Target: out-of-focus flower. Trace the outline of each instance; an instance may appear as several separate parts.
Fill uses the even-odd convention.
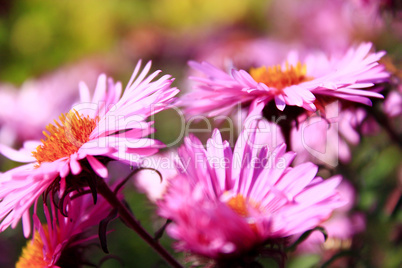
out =
[[[294,163],[302,163],[306,161],[311,161],[317,164],[322,164],[332,167],[338,166],[338,160],[344,163],[348,163],[351,159],[350,145],[357,145],[360,141],[361,134],[372,134],[378,132],[378,125],[372,119],[368,118],[365,110],[361,108],[356,108],[342,109],[342,105],[338,101],[325,106],[325,113],[320,113],[314,114],[306,118],[302,116],[299,119],[299,124],[294,124],[291,131],[291,141],[292,149],[298,154]]]
[[[44,211],[47,224],[42,224],[37,214],[34,214],[34,226],[35,232],[32,240],[28,241],[16,265],[17,268],[34,267],[75,267],[83,263],[79,263],[84,260],[82,254],[82,248],[87,242],[97,238],[97,229],[92,227],[98,226],[102,219],[107,217],[111,210],[111,206],[103,198],[99,198],[98,203],[94,205],[92,199],[88,194],[83,196],[72,198],[76,192],[72,192],[65,200],[66,204],[66,211],[64,212],[67,216],[63,215],[61,211],[55,208],[53,202],[50,202],[51,210],[44,204]]]
[[[84,83],[80,84],[81,103],[76,105],[69,113],[61,115],[55,125],[49,124],[45,133],[46,139],[41,142],[26,142],[23,148],[17,151],[5,146],[0,146],[0,152],[11,159],[17,161],[30,163],[8,171],[0,175],[0,217],[2,221],[0,225],[0,232],[9,226],[15,227],[21,217],[23,217],[24,235],[28,235],[30,230],[29,221],[29,208],[40,195],[51,188],[53,192],[57,191],[61,194],[81,186],[87,176],[77,179],[80,173],[92,170],[102,178],[107,178],[108,174],[105,164],[111,159],[116,159],[128,163],[137,163],[141,157],[155,154],[163,144],[156,140],[144,137],[154,131],[150,123],[145,121],[147,117],[164,109],[178,92],[177,88],[171,88],[172,79],[167,74],[156,81],[151,82],[161,71],[157,71],[146,77],[151,67],[150,61],[140,74],[141,61],[139,61],[121,98],[122,87],[120,82],[115,83],[104,75],[100,75],[92,100],[87,87]],[[71,174],[72,178],[67,177]]]
[[[272,22],[277,35],[288,40],[296,40],[305,44],[310,47],[318,48],[337,53],[344,53],[350,45],[356,41],[372,40],[378,36],[384,28],[384,20],[380,13],[381,0],[306,0],[292,0],[278,1],[274,0],[268,11],[269,17]]]
[[[350,145],[357,145],[360,141],[361,134],[375,134],[378,130],[378,125],[367,117],[367,113],[361,108],[356,108],[342,109],[341,102],[334,102],[326,105],[324,110],[310,115],[302,114],[291,124],[289,144],[286,144],[297,154],[292,164],[300,164],[308,161],[331,168],[336,167],[340,161],[347,164],[351,159],[351,154]],[[283,134],[279,125],[266,120],[261,117],[249,117],[243,120],[245,128],[257,120],[259,130],[265,133],[260,143],[271,147],[276,146],[285,141]]]
[[[152,156],[144,158],[141,163],[141,168],[147,168],[140,171],[136,174],[134,183],[139,191],[145,193],[150,201],[154,203],[161,198],[165,192],[170,180],[176,176],[177,176],[177,172],[176,168],[175,163],[176,158],[178,158],[176,152],[170,151],[172,152],[160,153],[156,154]]]
[[[401,115],[402,113],[402,85],[399,85],[397,90],[390,91],[383,104],[384,110],[384,112],[390,117],[396,117]]]
[[[298,53],[293,51],[288,54],[287,58],[281,65],[271,66],[259,66],[248,71],[232,69],[229,74],[205,62],[201,63],[189,62],[190,66],[202,72],[206,77],[190,77],[198,83],[193,90],[182,98],[180,103],[185,107],[185,112],[190,115],[205,114],[212,116],[230,113],[236,105],[240,104],[250,107],[249,114],[260,113],[267,104],[272,101],[279,110],[283,111],[286,106],[297,106],[309,111],[314,111],[332,100],[341,99],[371,105],[369,97],[382,98],[382,95],[369,89],[377,83],[387,81],[389,75],[377,61],[383,56],[385,52],[370,53],[372,43],[364,43],[355,48],[351,48],[341,57],[329,57],[321,53],[309,53],[300,59]]]
[[[337,187],[342,198],[348,202],[347,204],[334,210],[334,212],[328,220],[319,225],[324,227],[328,235],[327,241],[324,241],[324,236],[318,232],[314,232],[302,243],[298,247],[298,252],[311,252],[318,253],[324,250],[332,250],[349,249],[352,243],[352,239],[355,234],[362,232],[365,228],[365,219],[363,214],[358,212],[350,212],[355,202],[355,198],[356,194],[351,184],[344,179],[341,184]]]
[[[84,61],[84,62],[63,68],[36,80],[30,80],[26,82],[18,90],[15,86],[4,84],[0,85],[0,124],[0,143],[11,145],[16,141],[21,142],[25,140],[39,139],[43,136],[42,131],[48,123],[50,118],[56,114],[68,112],[73,103],[77,102],[79,97],[78,90],[78,85],[80,81],[85,81],[90,88],[94,87],[97,78],[103,69],[102,65],[92,61]]]
[[[199,140],[194,137],[185,138],[185,145],[178,150],[181,161],[180,174],[172,179],[163,200],[158,202],[160,215],[173,221],[168,227],[167,231],[170,236],[178,240],[176,245],[177,249],[220,260],[232,257],[257,248],[270,240],[279,240],[305,231],[316,226],[329,217],[333,209],[343,205],[343,202],[335,189],[342,179],[338,176],[325,180],[316,176],[317,168],[313,163],[305,163],[293,168],[289,167],[295,155],[292,151],[286,153],[284,143],[270,152],[267,146],[260,145],[261,135],[256,129],[246,129],[240,136],[233,151],[227,141],[223,141],[219,131],[215,130],[205,149]]]
[[[205,61],[213,65],[218,68],[229,71],[233,68],[248,68],[251,66],[274,65],[286,58],[289,51],[297,48],[297,44],[292,44],[269,38],[253,38],[241,32],[235,32],[230,35],[230,33],[224,38],[218,39],[214,36],[199,47],[196,53],[195,60],[200,61]]]

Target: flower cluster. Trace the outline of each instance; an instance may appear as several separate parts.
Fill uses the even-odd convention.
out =
[[[392,141],[401,146],[400,136],[393,124],[401,116],[401,74],[382,50],[376,51],[372,42],[348,43],[349,35],[327,44],[316,36],[328,30],[322,25],[314,31],[302,30],[318,44],[282,42],[276,39],[238,35],[222,40],[207,40],[194,49],[171,49],[174,56],[192,54],[187,59],[189,77],[181,84],[187,92],[178,97],[179,89],[173,86],[174,79],[169,75],[159,76],[160,70],[151,72],[151,61],[142,68],[142,60],[138,61],[126,87],[104,74],[99,75],[94,87],[83,82],[76,83],[77,76],[93,78],[93,72],[78,68],[69,80],[58,72],[46,79],[24,84],[20,93],[11,93],[0,86],[1,105],[0,120],[0,154],[8,158],[12,168],[0,173],[0,233],[21,223],[24,237],[30,237],[17,262],[15,267],[75,267],[84,264],[100,266],[107,257],[101,259],[98,264],[87,258],[90,243],[99,243],[104,253],[108,253],[109,222],[118,218],[141,238],[172,267],[183,267],[185,262],[212,267],[261,267],[268,257],[284,268],[288,259],[309,252],[322,254],[321,264],[326,267],[344,253],[362,249],[355,237],[366,228],[366,218],[361,208],[370,202],[371,192],[359,201],[357,187],[361,182],[354,171],[356,158],[369,159],[365,154],[356,156],[353,147],[360,146],[366,135],[384,132]],[[155,210],[153,227],[160,227],[152,237],[129,203],[133,189],[130,180],[137,191],[146,195]],[[370,211],[383,205],[390,218],[395,217],[402,191],[397,187],[389,198],[373,200]],[[289,9],[296,17],[309,18],[307,10],[340,5],[311,1],[299,12]],[[184,253],[185,258],[177,258],[160,244],[159,240],[165,233],[173,239],[175,254]],[[159,45],[152,42],[158,39],[146,30],[140,34],[152,44],[141,43],[137,46],[148,53]],[[381,4],[376,2],[364,6],[374,18]],[[376,173],[367,164],[368,185],[374,185]],[[56,117],[45,127],[42,140],[30,140],[38,137],[38,127]],[[328,15],[328,21],[346,17],[356,23],[348,14]],[[166,142],[177,129],[180,134],[171,145]],[[201,121],[207,124],[208,131],[193,128]],[[178,124],[169,113],[174,110],[181,118]],[[341,266],[354,266],[356,261],[347,259]],[[374,30],[379,31],[384,26],[382,21]],[[60,95],[54,88],[60,82]],[[383,157],[370,147],[370,153]],[[385,154],[385,162],[393,159]],[[279,9],[275,0],[272,9]],[[359,3],[349,4],[348,10]],[[25,163],[18,166],[10,161]],[[36,102],[26,109],[30,101]],[[18,151],[12,147],[22,145]]]

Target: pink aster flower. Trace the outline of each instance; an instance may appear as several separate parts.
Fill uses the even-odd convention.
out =
[[[270,152],[267,146],[260,146],[261,133],[254,129],[246,129],[240,136],[232,152],[228,141],[223,141],[219,131],[215,130],[205,149],[196,137],[186,137],[184,146],[179,149],[180,160],[179,175],[172,179],[163,200],[158,203],[160,215],[173,221],[167,228],[168,234],[178,241],[176,245],[177,249],[216,259],[226,259],[259,247],[269,240],[279,240],[305,231],[316,226],[329,217],[334,209],[344,204],[336,189],[342,178],[338,176],[325,180],[316,176],[318,167],[311,163],[306,163],[293,168],[289,166],[296,154],[292,152],[286,152],[284,143]]]
[[[50,186],[61,194],[70,189],[70,185],[83,180],[65,179],[70,175],[74,176],[92,169],[98,175],[103,178],[108,178],[108,172],[105,165],[111,158],[128,163],[137,163],[141,157],[156,153],[163,144],[159,141],[144,137],[153,132],[152,122],[145,122],[147,117],[166,108],[178,92],[177,88],[171,88],[172,79],[167,74],[156,81],[151,82],[161,71],[157,71],[146,77],[151,67],[150,61],[140,73],[141,60],[137,65],[127,87],[121,97],[122,87],[120,82],[115,83],[104,75],[100,75],[93,97],[89,97],[89,90],[85,84],[80,84],[81,103],[76,105],[69,113],[61,115],[54,125],[47,125],[46,140],[34,142],[26,142],[21,150],[17,151],[5,146],[0,146],[0,152],[11,159],[17,161],[30,163],[8,171],[0,175],[0,232],[10,226],[14,228],[21,217],[23,218],[24,234],[29,235],[29,208],[41,194],[48,190]]]
[[[60,210],[56,209],[53,202],[50,202],[51,210],[44,204],[44,209],[46,224],[42,224],[36,212],[34,215],[34,226],[35,232],[32,240],[29,240],[20,257],[16,264],[16,268],[31,267],[53,267],[78,266],[83,259],[77,258],[77,256],[82,256],[82,252],[71,256],[72,252],[80,251],[81,247],[91,240],[98,238],[97,231],[97,226],[102,220],[106,218],[112,209],[105,199],[100,198],[98,203],[94,205],[90,196],[88,195],[73,198],[73,194],[78,194],[73,192],[64,200],[67,204],[65,208],[65,217]]]
[[[284,61],[275,66],[258,66],[249,70],[241,70],[232,69],[229,74],[205,62],[200,63],[194,62],[189,63],[191,67],[203,73],[206,77],[190,77],[198,83],[193,90],[182,98],[180,104],[185,106],[185,110],[189,115],[204,114],[211,116],[230,113],[236,105],[240,104],[250,107],[250,114],[259,113],[271,100],[281,112],[288,106],[297,106],[309,111],[314,111],[324,105],[330,100],[341,99],[371,105],[370,97],[380,98],[384,96],[370,89],[377,83],[387,81],[389,74],[377,61],[386,53],[382,51],[375,53],[370,52],[372,43],[364,43],[356,47],[351,48],[341,57],[329,57],[321,53],[309,53],[303,56],[294,51],[290,52]],[[266,53],[275,53],[270,50]]]

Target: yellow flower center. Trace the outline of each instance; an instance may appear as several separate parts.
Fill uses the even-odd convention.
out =
[[[54,119],[55,125],[50,124],[45,128],[49,133],[43,130],[43,134],[48,138],[40,141],[44,144],[38,146],[32,153],[39,165],[43,162],[52,162],[58,159],[69,156],[77,152],[83,144],[89,141],[89,136],[97,125],[98,119],[91,119],[89,116],[85,117],[80,116],[77,111],[73,110],[68,113],[60,116],[59,115],[60,123]]]
[[[296,66],[290,65],[286,62],[285,70],[282,70],[282,67],[279,65],[271,67],[267,67],[263,66],[258,68],[251,68],[249,72],[250,74],[256,82],[263,83],[269,87],[274,88],[278,90],[282,90],[284,88],[292,85],[296,85],[303,82],[310,80],[312,80],[305,75],[307,74],[306,65],[298,62]]]
[[[24,248],[20,257],[16,264],[15,268],[28,268],[26,267],[35,268],[40,268],[47,267],[48,263],[45,260],[43,253],[43,248],[44,244],[38,231],[35,232],[34,240],[29,240]],[[48,230],[47,225],[44,225],[43,227],[47,239],[49,239]],[[47,256],[49,260],[51,260],[51,256]]]

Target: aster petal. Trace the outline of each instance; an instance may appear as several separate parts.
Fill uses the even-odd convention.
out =
[[[338,186],[342,179],[341,176],[336,176],[319,183],[319,184],[308,187],[305,191],[301,192],[295,197],[295,201],[298,202],[302,203],[306,205],[318,202],[329,196],[330,196],[334,189]]]
[[[31,231],[30,216],[29,210],[28,210],[24,212],[22,218],[23,233],[25,238],[29,237]]]
[[[26,163],[31,162],[37,161],[36,160],[32,155],[32,151],[30,151],[25,148],[24,147],[17,151],[5,145],[1,144],[0,145],[0,153],[7,157],[8,158],[14,161]]]
[[[134,80],[137,76],[138,73],[140,69],[142,64],[142,60],[140,59],[137,63],[136,67],[135,68],[131,77],[130,78],[126,88],[127,89],[129,85],[132,85]]]
[[[246,179],[251,177],[253,171],[252,164],[249,162],[252,161],[252,150],[251,146],[254,144],[255,134],[256,129],[247,129],[242,132],[237,141],[235,147],[233,154],[234,158],[232,164],[232,178],[235,179],[234,192],[237,193],[245,193],[246,191],[245,189],[250,181]]]
[[[85,82],[80,81],[79,85],[80,101],[83,103],[91,101],[89,89]]]
[[[61,178],[63,178],[67,177],[67,174],[68,176],[70,170],[69,165],[69,163],[67,162],[63,163],[63,161],[60,165],[60,169],[59,173]]]
[[[283,155],[277,156],[274,151],[268,159],[267,165],[262,171],[259,175],[258,181],[253,188],[249,196],[254,196],[262,200],[261,205],[266,206],[271,200],[266,196],[270,194],[268,190],[276,191],[276,184],[281,177],[285,171],[290,165],[294,158],[296,154],[293,152],[289,152]],[[284,145],[277,147],[276,152],[278,148],[279,149],[285,150],[287,146]],[[263,178],[271,178],[268,180]]]
[[[29,164],[13,169],[2,174],[0,174],[0,198],[3,202],[0,202],[0,231],[3,231],[10,226],[13,228],[17,225],[21,218],[23,218],[23,223],[28,225],[29,221],[26,213],[39,196],[44,192],[58,175],[57,168],[57,164],[49,163],[44,163],[39,167],[35,169],[35,164]],[[29,225],[24,227],[24,234],[28,234]]]
[[[129,91],[127,92],[134,90],[142,81],[148,73],[151,67],[151,61],[147,62],[147,63],[137,78],[137,75],[143,61],[139,60],[134,71],[132,76],[130,79],[129,83],[128,83],[125,91]],[[154,78],[156,75],[153,77]]]
[[[250,76],[250,74],[243,70],[236,71],[233,68],[231,73],[234,79],[240,83],[244,88],[250,88],[250,89],[258,87],[258,83]]]
[[[189,61],[188,64],[191,67],[202,72],[203,72],[209,76],[217,77],[219,79],[226,79],[231,80],[230,76],[226,73],[218,68],[217,68],[211,64],[206,62],[205,61],[200,64],[200,63],[193,61]]]
[[[85,155],[105,155],[109,153],[114,151],[113,148],[107,147],[106,148],[107,143],[103,144],[101,143],[105,140],[99,139],[96,139],[84,144],[80,149],[78,153],[80,159],[84,158]],[[101,146],[101,145],[105,145],[106,146]]]
[[[250,118],[252,118],[260,114],[261,114],[262,111],[266,104],[266,103],[267,102],[260,98],[256,98],[251,104],[249,109],[248,116]],[[247,122],[247,119],[246,120]]]
[[[350,88],[341,88],[343,89],[338,89],[337,92],[342,93],[344,93],[352,95],[357,95],[370,97],[381,98],[381,99],[384,98],[383,95],[379,94],[379,93],[366,90],[361,90]]]
[[[285,192],[289,199],[290,200],[309,184],[316,174],[318,170],[318,167],[311,163],[306,163],[299,165],[288,172],[281,178],[279,182],[276,183],[276,187],[281,190]],[[296,176],[299,180],[293,180]]]
[[[105,100],[106,90],[106,83],[107,77],[105,74],[101,74],[98,78],[95,90],[94,95],[92,99],[92,103],[97,103],[97,104],[102,101]]]
[[[115,84],[112,78],[108,78],[108,80],[107,80],[109,91],[108,89],[105,106],[107,110],[105,111],[108,112],[111,108],[115,108],[114,105],[115,104],[119,101],[122,91],[122,86],[121,82],[116,82]]]
[[[94,157],[88,154],[87,159],[89,163],[93,169],[99,176],[103,178],[107,178],[108,177],[108,173],[107,168]]]
[[[286,103],[282,95],[279,95],[275,96],[275,103],[277,108],[281,111],[283,111],[285,109],[286,105]]]
[[[75,154],[70,157],[70,167],[72,174],[76,175],[80,173],[82,169],[80,164],[79,163],[77,159],[77,155]]]
[[[218,161],[210,163],[211,167],[211,176],[213,173],[213,184],[217,184],[214,186],[216,194],[221,194],[220,190],[225,189],[226,173],[226,167],[222,166],[224,158],[223,144],[221,134],[216,128],[213,132],[212,137],[207,143],[207,154],[215,158],[211,158],[209,159]]]

